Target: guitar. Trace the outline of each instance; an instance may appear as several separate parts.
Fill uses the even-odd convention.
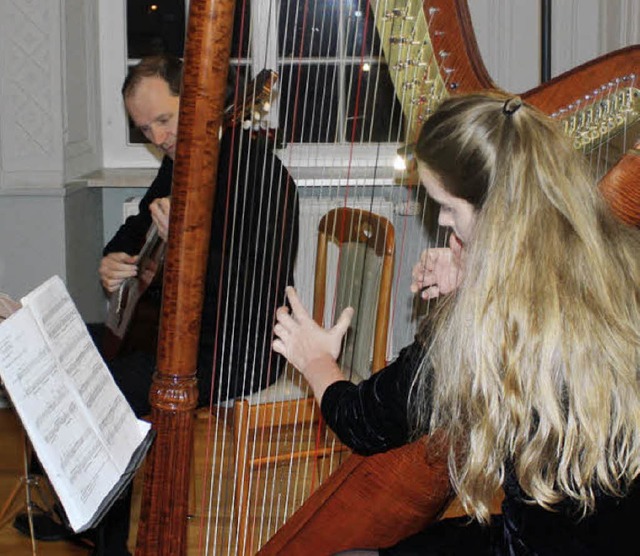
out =
[[[120,351],[136,314],[139,303],[150,286],[158,277],[163,264],[167,243],[160,238],[156,225],[151,224],[145,242],[138,255],[138,274],[123,281],[118,289],[110,295],[107,315],[105,323],[106,331],[102,347],[103,356],[108,360],[116,356]],[[272,92],[279,75],[273,71],[264,69],[247,86],[248,93],[243,104],[239,105],[231,104],[225,110],[223,116],[223,130],[242,122],[244,129],[250,129],[269,112]],[[154,340],[157,335],[157,326],[159,318],[159,307],[150,310],[150,317],[145,320],[145,330],[143,334],[149,344],[149,327],[155,327]]]

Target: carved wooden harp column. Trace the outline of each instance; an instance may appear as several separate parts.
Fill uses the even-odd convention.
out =
[[[158,344],[158,367],[151,393],[152,421],[157,436],[147,464],[136,550],[136,556],[186,555],[186,541],[189,473],[193,440],[193,413],[197,403],[196,358],[212,207],[214,199],[219,150],[219,131],[221,127],[235,4],[234,0],[191,0],[179,121],[177,154],[174,169],[170,226],[170,239],[165,264],[161,326]]]

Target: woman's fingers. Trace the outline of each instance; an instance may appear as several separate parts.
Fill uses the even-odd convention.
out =
[[[333,329],[339,334],[341,339],[345,335],[349,327],[354,314],[354,310],[352,307],[348,307],[343,310],[336,323]]]
[[[284,343],[278,338],[276,338],[272,343],[272,350],[286,358],[287,353],[286,352],[286,348]]]
[[[296,291],[291,285],[286,288],[286,294],[292,309],[292,314],[294,319],[299,321],[302,319],[307,318],[310,316],[300,300]]]

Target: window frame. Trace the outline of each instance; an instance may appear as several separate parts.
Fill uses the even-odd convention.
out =
[[[103,168],[151,168],[159,166],[161,155],[153,146],[145,144],[133,144],[128,142],[127,121],[120,91],[128,63],[126,43],[126,0],[99,0],[99,14],[101,127],[103,158]],[[336,167],[345,167],[372,168],[381,161],[392,166],[399,143],[371,143],[350,145],[349,149],[344,148],[348,143],[333,144],[291,143],[277,151],[284,163],[294,167],[310,168],[331,166]],[[190,0],[186,1],[187,10]]]

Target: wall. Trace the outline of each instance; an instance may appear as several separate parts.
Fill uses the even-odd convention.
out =
[[[18,298],[53,274],[58,274],[66,281],[83,315],[90,320],[100,314],[95,301],[102,295],[96,280],[96,266],[87,255],[101,242],[102,222],[96,211],[97,198],[80,183],[70,183],[71,178],[99,167],[101,163],[99,136],[97,79],[96,7],[94,1],[72,0],[50,0],[43,2],[28,0],[0,0],[0,170],[0,289]]]
[[[94,320],[104,312],[104,300],[96,278],[96,264],[103,241],[103,196],[101,190],[85,189],[87,183],[77,177],[101,167],[99,105],[98,0],[0,0],[0,181],[0,289],[18,298],[52,274],[58,274],[65,280],[85,319]],[[519,92],[530,88],[538,82],[539,67],[537,14],[540,3],[529,0],[472,0],[470,4],[484,61],[496,82],[508,90]],[[553,48],[553,74],[558,73],[612,49],[640,42],[640,0],[564,0],[554,3]],[[110,6],[121,10],[124,0],[107,0]],[[105,207],[109,202],[109,190],[105,189]]]
[[[516,93],[527,91],[540,82],[540,2],[528,0],[469,0],[469,5],[478,43],[488,70],[496,83],[505,89]],[[558,75],[598,56],[625,46],[640,43],[640,0],[563,0],[551,2],[552,24],[551,41],[552,53],[551,76]]]

